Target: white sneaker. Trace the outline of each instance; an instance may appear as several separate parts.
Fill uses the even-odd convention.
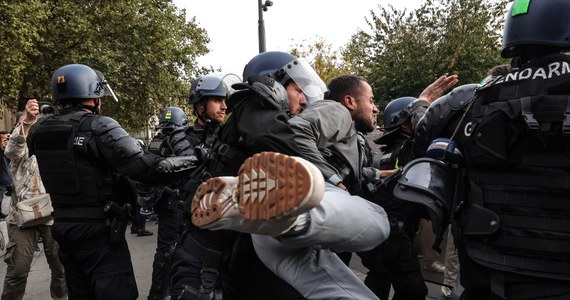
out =
[[[309,210],[318,205],[324,193],[324,179],[318,168],[304,159],[273,152],[261,152],[247,159],[241,166],[237,177],[218,177],[212,178],[201,184],[197,190],[192,201],[192,223],[198,227],[214,230],[227,229],[243,232],[273,235],[278,235],[286,231],[293,226],[297,216]]]

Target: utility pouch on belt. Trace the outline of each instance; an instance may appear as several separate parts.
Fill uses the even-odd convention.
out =
[[[130,217],[131,205],[127,203],[122,206],[112,201],[108,201],[104,208],[104,211],[114,217],[110,220],[110,243],[117,243],[121,241],[125,238],[125,234],[128,223]]]
[[[169,187],[165,187],[164,190],[165,193],[167,198],[168,204],[167,206],[168,210],[177,210],[183,207],[183,202],[184,200],[181,194],[181,191],[177,188],[174,189]]]

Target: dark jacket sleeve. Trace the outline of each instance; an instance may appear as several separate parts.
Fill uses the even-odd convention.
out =
[[[289,118],[286,112],[264,106],[257,98],[242,102],[242,103],[234,109],[232,119],[226,126],[234,126],[234,133],[239,139],[238,143],[251,154],[267,151],[272,151],[294,156],[300,156],[300,152],[294,141],[294,133],[287,122]],[[225,140],[227,138],[221,137]]]

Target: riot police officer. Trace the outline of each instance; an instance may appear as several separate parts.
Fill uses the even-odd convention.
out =
[[[390,236],[387,241],[371,251],[358,253],[364,265],[369,271],[365,279],[366,285],[381,299],[388,299],[391,287],[394,289],[394,299],[424,299],[428,291],[424,282],[413,241],[418,228],[418,223],[423,211],[414,208],[412,203],[394,200],[390,195],[379,192],[375,194],[374,201],[383,207],[386,211],[390,220],[391,230]],[[382,170],[394,170],[402,167],[413,158],[410,139],[414,125],[426,111],[430,103],[413,97],[402,97],[390,101],[384,110],[383,119],[384,134],[373,142],[380,145],[381,155],[378,168]]]
[[[149,144],[148,149],[151,152],[164,157],[168,157],[173,155],[172,150],[168,142],[169,138],[173,131],[181,129],[184,130],[188,128],[188,119],[186,113],[181,108],[174,106],[169,106],[164,109],[159,119],[159,123],[157,127],[158,131]]]
[[[535,1],[515,0],[506,16],[501,55],[506,58],[512,58],[512,66],[519,68],[506,75],[497,77],[480,87],[475,84],[462,86],[433,103],[419,124],[415,136],[414,152],[422,156],[434,138],[445,137],[450,139],[449,145],[439,149],[440,160],[446,162],[453,156],[449,150],[455,143],[463,155],[463,166],[457,174],[457,188],[451,191],[448,184],[442,186],[424,182],[422,186],[430,185],[430,189],[414,189],[427,203],[434,200],[434,193],[447,192],[447,201],[439,202],[441,208],[449,206],[456,210],[453,226],[459,252],[461,285],[465,288],[462,299],[568,299],[570,295],[570,255],[568,246],[570,231],[566,223],[570,211],[567,201],[570,173],[567,157],[570,152],[569,141],[570,58],[564,52],[570,50],[570,2],[565,0]],[[403,184],[420,187],[410,176]]]
[[[197,186],[204,180],[221,175],[235,175],[246,158],[255,153],[266,150],[290,154],[299,154],[296,145],[283,141],[292,141],[294,135],[287,122],[290,113],[300,111],[307,104],[302,92],[290,77],[277,79],[270,76],[295,59],[291,54],[283,52],[266,52],[253,57],[244,68],[243,77],[244,82],[233,86],[237,91],[229,96],[227,107],[232,113],[220,129],[217,138],[201,172],[195,175],[185,187],[186,200],[184,214],[188,227],[182,240],[176,250],[171,273],[172,296],[176,297],[182,292],[181,299],[220,299],[223,295],[223,299],[303,299],[300,294],[265,267],[255,254],[250,236],[232,231],[212,231],[196,227],[191,223],[192,213],[190,204]],[[198,81],[193,84],[197,92],[191,95],[191,101],[203,101],[199,96],[208,92],[202,88],[218,85],[208,84],[208,78],[204,77],[202,82]],[[198,119],[202,111],[197,109]],[[208,108],[207,112],[215,112]]]
[[[171,260],[176,242],[179,240],[183,225],[181,210],[182,194],[182,187],[187,178],[180,178],[168,183],[167,185],[152,189],[152,187],[141,187],[138,191],[138,199],[143,199],[140,204],[142,207],[146,207],[158,214],[157,246],[153,262],[153,267],[151,284],[148,299],[164,299],[167,295],[168,291]],[[161,114],[157,128],[158,132],[148,145],[148,151],[162,157],[166,157],[175,156],[172,152],[169,142],[170,135],[175,131],[179,129],[183,131],[188,128],[188,119],[186,114],[180,107],[170,106],[165,108]]]
[[[213,73],[204,75],[195,80],[191,86],[188,103],[193,106],[194,113],[197,117],[192,126],[188,127],[186,116],[180,108],[169,107],[163,112],[161,132],[151,143],[149,150],[165,155],[181,156],[186,155],[197,155],[202,163],[208,158],[208,154],[216,139],[219,126],[225,119],[226,106],[225,102],[233,90],[231,85],[242,81],[236,74]],[[179,209],[183,206],[178,204],[184,199],[185,191],[192,193],[193,187],[202,181],[196,172],[184,179],[172,182],[167,186],[157,204],[157,211],[160,218],[157,250],[153,267],[153,282],[149,299],[164,298],[168,282],[170,265],[175,249],[174,242],[179,241],[179,232],[184,223]],[[175,285],[173,294],[178,294],[177,289]],[[178,262],[173,262],[178,266]]]
[[[164,159],[144,151],[137,141],[128,135],[122,127],[112,118],[100,115],[101,98],[107,93],[114,95],[103,75],[88,66],[80,64],[70,64],[59,68],[54,73],[51,80],[52,97],[55,105],[61,108],[57,113],[43,117],[31,128],[28,139],[29,152],[36,155],[44,185],[51,196],[54,213],[53,235],[59,244],[59,256],[66,270],[66,278],[70,299],[137,299],[138,293],[129,251],[125,236],[125,231],[129,217],[129,204],[125,202],[131,195],[126,195],[121,180],[122,174],[147,183],[152,183],[161,179],[170,180],[177,172],[191,168],[196,158],[185,157]]]
[[[175,155],[180,155],[195,154],[202,159],[206,159],[209,151],[214,146],[220,125],[225,119],[227,110],[226,101],[233,92],[232,85],[242,81],[236,74],[213,73],[201,76],[192,83],[188,100],[188,104],[193,107],[193,111],[196,116],[193,126],[186,128],[178,128],[174,129],[169,138],[169,143]]]

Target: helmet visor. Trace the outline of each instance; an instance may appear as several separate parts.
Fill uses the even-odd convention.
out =
[[[292,61],[283,67],[283,69],[288,76],[301,88],[309,103],[315,101],[324,99],[324,95],[327,90],[327,88],[325,84],[306,59],[300,58]]]
[[[220,79],[218,80],[202,80],[197,88],[201,90],[213,90],[217,89],[221,85],[226,87],[230,96],[236,90],[232,88],[232,84],[240,83],[242,82],[241,78],[237,75],[232,73],[213,73],[207,75],[213,77]]]
[[[101,96],[109,95],[113,98],[115,102],[118,102],[118,99],[115,94],[113,90],[101,72],[97,70],[94,70],[97,75],[99,79],[98,87],[96,88],[101,88],[103,89],[103,93]]]

